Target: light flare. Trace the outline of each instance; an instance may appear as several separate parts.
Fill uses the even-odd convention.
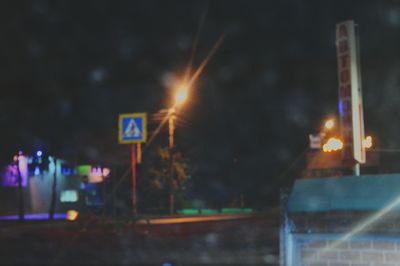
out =
[[[326,142],[323,146],[323,152],[331,152],[335,151],[340,150],[343,148],[343,143],[340,139],[333,137],[329,139],[328,138],[327,144]]]
[[[334,128],[335,126],[335,121],[332,119],[330,119],[326,121],[324,126],[325,126],[326,129],[330,130]]]
[[[79,212],[78,212],[74,210],[71,210],[67,211],[67,218],[65,218],[69,221],[74,221],[78,218]]]
[[[373,145],[373,141],[371,136],[367,136],[363,141],[363,144],[364,148],[369,149],[370,147],[371,149]]]
[[[225,35],[223,33],[214,45],[211,50],[207,56],[193,74],[188,80],[189,81],[185,83],[185,88],[191,88],[200,76],[204,70],[204,69],[215,53],[221,45],[224,39]],[[168,113],[161,122],[147,142],[147,144],[143,152],[144,153],[158,134],[163,126],[166,124],[171,114],[169,113]],[[179,103],[175,102],[174,106],[170,107],[172,108],[176,108],[178,104]],[[189,69],[188,72],[189,74]]]
[[[175,98],[176,104],[180,105],[181,104],[186,101],[186,100],[188,96],[188,91],[187,87],[180,87],[177,91],[176,96],[175,94]]]
[[[363,232],[369,227],[373,226],[376,223],[392,210],[397,207],[400,203],[400,195],[399,195],[392,201],[379,211],[374,214],[371,215],[353,227],[353,229],[342,237],[332,243],[332,244],[321,250],[321,254],[331,251],[335,249],[344,242],[351,239],[357,235]]]

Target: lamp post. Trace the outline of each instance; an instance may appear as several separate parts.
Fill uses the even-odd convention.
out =
[[[173,183],[174,168],[173,163],[173,155],[174,141],[175,121],[176,111],[176,107],[183,104],[186,100],[188,95],[187,94],[187,88],[185,87],[180,87],[177,91],[175,95],[175,103],[173,107],[169,108],[168,118],[169,134],[169,160],[170,158],[169,167],[169,173],[170,177],[169,184],[169,210],[170,214],[172,214],[176,211],[174,209],[175,201]]]
[[[168,181],[169,181],[169,213],[172,215],[174,212],[174,204],[175,198],[174,200],[173,176],[174,172],[173,165],[173,156],[174,136],[174,130],[175,124],[174,126],[175,113],[175,109],[176,108],[172,107],[169,110],[169,120],[168,118],[169,134],[169,173],[170,177]]]
[[[188,95],[187,94],[187,88],[185,87],[180,87],[177,91],[175,95],[175,103],[173,107],[169,108],[168,113],[169,117],[168,121],[169,127],[169,148],[172,149],[174,145],[174,140],[175,122],[174,124],[176,112],[176,108],[181,105],[186,101]]]
[[[169,132],[169,149],[171,150],[173,148],[174,144],[174,140],[175,122],[174,124],[175,116],[175,107],[171,107],[168,112],[169,112],[168,120]]]

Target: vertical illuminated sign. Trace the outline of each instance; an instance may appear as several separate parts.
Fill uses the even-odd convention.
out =
[[[341,133],[344,145],[343,150],[343,157],[344,161],[348,162],[354,159],[360,163],[365,163],[366,158],[365,153],[365,149],[362,144],[364,137],[364,131],[363,108],[362,101],[361,84],[359,68],[358,48],[356,38],[355,25],[353,21],[347,21],[337,24],[336,31],[338,67],[339,91],[339,112],[341,127]]]

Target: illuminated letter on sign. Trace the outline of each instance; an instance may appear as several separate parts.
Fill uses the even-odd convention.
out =
[[[339,89],[339,112],[340,118],[342,139],[344,140],[343,155],[344,162],[349,162],[353,160],[353,158],[360,163],[365,163],[365,149],[361,142],[364,140],[364,127],[361,88],[356,40],[355,33],[355,26],[353,21],[347,21],[337,25],[337,30],[336,34],[337,40],[337,49]]]

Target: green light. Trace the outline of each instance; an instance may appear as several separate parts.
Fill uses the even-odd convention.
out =
[[[250,213],[254,211],[253,209],[249,208],[223,208],[221,212],[224,213],[234,214],[241,213]]]
[[[199,214],[199,210],[197,209],[181,209],[183,210],[178,210],[177,212],[178,214],[189,215]]]
[[[89,175],[91,171],[91,165],[79,165],[81,166],[77,166],[77,174],[80,175]]]
[[[200,210],[201,214],[215,214],[219,213],[219,211],[214,209],[202,209]]]

